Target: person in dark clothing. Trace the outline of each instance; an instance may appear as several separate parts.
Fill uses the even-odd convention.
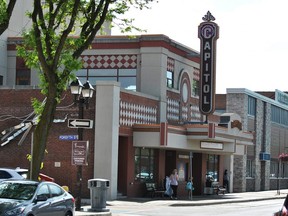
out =
[[[227,192],[229,192],[229,177],[227,169],[225,169],[223,177],[223,185],[226,189]]]

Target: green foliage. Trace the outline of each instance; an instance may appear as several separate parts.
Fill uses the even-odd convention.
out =
[[[109,0],[90,0],[92,1],[80,0],[60,1],[54,0],[46,1],[34,0],[39,3],[35,7],[33,12],[27,15],[33,20],[33,28],[27,31],[23,32],[24,43],[17,47],[18,55],[24,58],[28,67],[39,70],[40,83],[39,85],[43,94],[47,95],[52,84],[58,93],[55,99],[59,101],[62,93],[67,87],[68,80],[74,77],[72,72],[78,70],[82,67],[82,63],[77,59],[83,51],[89,47],[98,30],[100,30],[104,21],[112,22],[120,28],[122,32],[143,31],[132,25],[134,19],[128,19],[122,16],[133,7],[140,9],[149,8],[148,5],[154,0],[119,0],[115,1]]]
[[[32,106],[36,115],[38,115],[40,117],[43,111],[44,107],[44,103],[43,103],[37,99],[36,98],[32,98],[31,100],[32,102]]]
[[[26,158],[30,163],[32,160],[32,155],[30,154],[26,154]],[[42,162],[40,168],[41,169],[45,168],[44,167],[44,162]],[[45,150],[45,153],[48,154],[48,152],[49,151]]]
[[[7,9],[7,5],[6,0],[0,0],[0,23],[6,22],[8,18],[8,15],[6,9]]]
[[[34,8],[32,12],[28,14],[32,21],[32,28],[23,33],[24,42],[17,47],[18,55],[25,59],[26,65],[30,68],[37,69],[39,73],[41,92],[46,96],[48,103],[42,103],[34,98],[32,104],[39,121],[34,132],[34,141],[31,174],[32,179],[37,179],[40,165],[41,167],[47,140],[54,116],[56,106],[60,101],[61,95],[66,88],[70,80],[75,78],[74,72],[82,68],[82,63],[79,58],[84,50],[88,49],[101,27],[105,21],[116,24],[123,32],[129,32],[140,29],[132,25],[133,19],[128,19],[124,17],[125,13],[133,6],[141,10],[149,5],[154,0],[53,0],[34,0]],[[47,111],[48,116],[43,114],[43,110]]]
[[[0,35],[2,35],[7,28],[8,28],[10,20],[10,18],[14,9],[14,7],[16,3],[17,0],[0,0]]]

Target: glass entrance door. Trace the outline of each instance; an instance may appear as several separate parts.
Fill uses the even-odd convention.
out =
[[[214,181],[219,181],[219,155],[217,155],[209,154],[207,158],[207,163],[206,180],[206,184],[209,188],[209,184],[212,185],[210,184]]]

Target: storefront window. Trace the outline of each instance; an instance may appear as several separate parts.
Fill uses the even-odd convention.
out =
[[[219,181],[219,156],[217,155],[208,155],[207,162],[207,167],[206,178],[206,182],[207,182]]]
[[[145,182],[153,181],[155,175],[154,172],[155,171],[154,166],[155,157],[154,154],[154,149],[144,148],[135,148],[135,180],[137,180]]]

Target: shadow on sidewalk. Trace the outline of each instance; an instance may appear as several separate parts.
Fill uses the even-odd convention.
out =
[[[238,199],[242,197],[238,195],[234,193],[235,194],[231,194],[227,193],[228,194],[220,195],[200,195],[194,196],[193,195],[192,200],[187,197],[180,197],[176,200],[172,200],[168,197],[152,197],[154,198],[146,197],[141,197],[119,198],[115,201],[128,202],[145,203],[155,201],[172,201],[170,202],[177,201],[188,201],[186,202],[193,201],[200,201],[211,200],[209,201],[216,200],[234,199]],[[109,204],[110,203],[106,204],[109,205]]]

